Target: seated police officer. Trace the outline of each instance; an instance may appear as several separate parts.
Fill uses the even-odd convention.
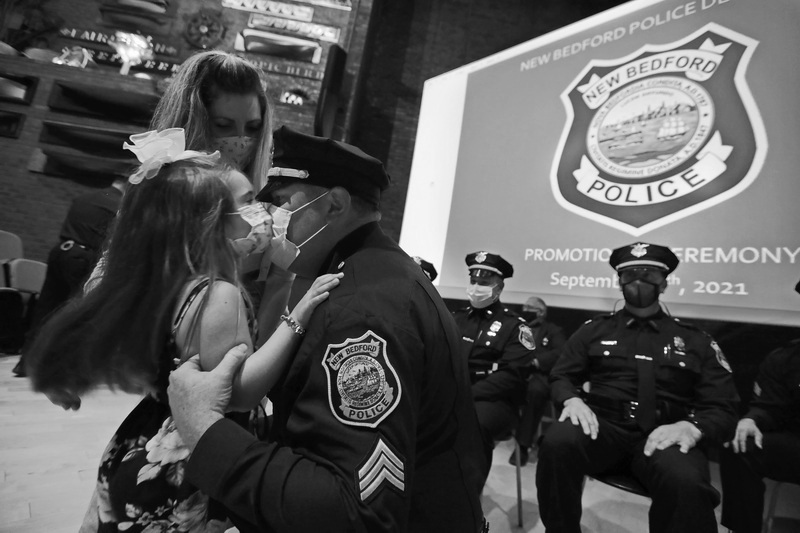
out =
[[[487,453],[490,454],[496,440],[507,438],[518,423],[520,408],[524,402],[527,383],[526,378],[535,347],[521,329],[525,324],[524,319],[503,306],[499,299],[504,287],[504,279],[513,276],[513,266],[499,255],[479,250],[466,256],[470,282],[467,292],[470,305],[453,313],[462,335],[462,348],[464,356],[467,360],[472,382],[472,391]]]
[[[738,398],[730,368],[717,344],[705,333],[662,312],[658,298],[667,286],[667,275],[678,266],[678,258],[666,247],[638,242],[612,251],[609,264],[617,270],[625,302],[623,310],[589,320],[569,338],[551,374],[552,399],[557,408],[563,408],[559,418],[548,430],[540,446],[536,480],[541,517],[547,532],[580,533],[582,487],[584,476],[622,469],[629,472],[644,485],[652,497],[649,519],[650,533],[717,533],[714,509],[718,503],[718,494],[711,484],[708,462],[704,448],[708,442],[724,442],[734,434]],[[582,396],[585,383],[590,392]]]
[[[547,320],[547,304],[540,298],[532,296],[523,304],[521,314],[526,323],[522,328],[524,334],[528,335],[530,339],[529,343],[536,347],[535,356],[532,361],[527,385],[526,402],[522,409],[516,435],[520,451],[520,463],[523,467],[528,461],[534,438],[550,398],[549,375],[566,341],[566,337],[561,327]],[[516,449],[509,458],[509,464],[516,464]]]
[[[754,395],[746,414],[738,423],[735,437],[720,453],[720,472],[723,496],[721,523],[736,533],[759,533],[762,528],[765,486],[763,480],[765,476],[775,480],[800,484],[800,338],[770,353],[761,364],[754,386]]]

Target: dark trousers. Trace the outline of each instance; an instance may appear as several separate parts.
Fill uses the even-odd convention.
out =
[[[475,405],[483,441],[484,450],[487,457],[487,469],[483,474],[484,483],[488,476],[492,460],[492,453],[495,442],[509,438],[513,429],[517,426],[519,418],[518,407],[503,401],[490,401],[476,400]]]
[[[85,249],[77,245],[73,245],[65,251],[60,244],[52,248],[48,256],[46,275],[41,291],[35,303],[26,334],[25,344],[22,349],[21,357],[14,371],[24,371],[25,364],[24,360],[25,352],[34,340],[38,330],[50,314],[57,310],[73,296],[81,293],[83,285],[90,274],[99,258],[97,252]]]
[[[550,389],[547,376],[539,372],[532,374],[528,382],[526,397],[526,403],[522,409],[516,435],[517,441],[522,448],[529,448],[533,444],[533,440],[550,398]]]
[[[84,249],[77,245],[73,245],[70,249],[65,250],[59,245],[51,249],[48,258],[46,275],[31,324],[33,330],[42,324],[45,318],[67,301],[71,297],[81,292],[85,282],[98,260],[98,252]]]
[[[541,519],[548,533],[580,533],[581,505],[584,476],[611,470],[628,469],[648,490],[652,498],[649,514],[649,529],[651,533],[714,533],[718,532],[714,510],[719,501],[717,493],[711,484],[708,462],[705,452],[696,446],[685,455],[675,446],[654,453],[650,458],[642,453],[648,435],[633,424],[619,425],[599,418],[599,431],[596,441],[585,435],[579,426],[574,426],[569,420],[553,423],[546,433],[539,450],[536,480]]]
[[[762,449],[757,448],[752,438],[747,440],[746,453],[734,453],[731,447],[720,450],[720,472],[723,496],[721,524],[737,533],[760,533],[762,529],[765,487],[763,478],[767,477],[775,480],[800,484],[800,434],[785,432],[763,433]]]

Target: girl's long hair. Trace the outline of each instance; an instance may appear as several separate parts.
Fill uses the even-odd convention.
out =
[[[43,325],[26,357],[35,391],[64,390],[78,395],[99,384],[107,384],[133,393],[153,390],[160,372],[163,377],[164,349],[170,334],[173,313],[179,293],[192,278],[205,277],[237,283],[238,277],[236,256],[225,235],[225,214],[236,211],[231,193],[219,175],[230,171],[229,167],[214,166],[188,161],[167,165],[154,177],[130,186],[125,194],[107,244],[104,273],[99,283],[87,294],[73,298]]]
[[[266,78],[262,71],[244,59],[224,51],[204,51],[189,57],[181,66],[158,103],[151,121],[150,130],[161,130],[177,127],[184,128],[186,137],[186,149],[211,151],[212,140],[208,110],[216,97],[221,93],[244,95],[255,94],[259,101],[262,117],[262,126],[253,160],[244,171],[249,177],[258,192],[265,184],[270,162],[272,134],[273,106],[266,90]]]

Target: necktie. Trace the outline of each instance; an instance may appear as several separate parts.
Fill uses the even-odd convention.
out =
[[[656,424],[656,401],[655,364],[653,357],[646,355],[641,355],[637,354],[635,357],[637,366],[638,386],[638,403],[635,413],[635,419],[643,431],[648,432],[654,428]]]

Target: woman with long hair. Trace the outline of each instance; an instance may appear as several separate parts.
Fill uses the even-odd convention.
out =
[[[172,421],[166,392],[169,372],[196,353],[204,370],[214,368],[230,348],[244,344],[251,353],[234,382],[231,410],[245,411],[259,403],[279,377],[313,311],[339,281],[340,274],[319,277],[262,348],[253,353],[254,323],[248,297],[239,281],[239,256],[256,250],[269,238],[268,216],[262,205],[253,203],[252,185],[235,167],[218,161],[220,155],[186,151],[175,131],[139,135],[142,146],[151,145],[140,169],[133,175],[107,245],[104,274],[91,291],[70,301],[44,325],[29,353],[29,369],[34,388],[65,409],[78,409],[81,396],[102,383],[125,391],[147,394],[116,431],[101,459],[96,496],[96,531],[225,531],[226,521],[205,496],[183,480],[183,468],[189,456]]]
[[[259,190],[265,185],[270,156],[273,113],[272,104],[267,92],[267,82],[263,72],[244,59],[224,51],[204,51],[189,57],[171,80],[155,109],[149,129],[159,131],[171,128],[184,128],[187,150],[219,151],[249,177],[255,189]]]

